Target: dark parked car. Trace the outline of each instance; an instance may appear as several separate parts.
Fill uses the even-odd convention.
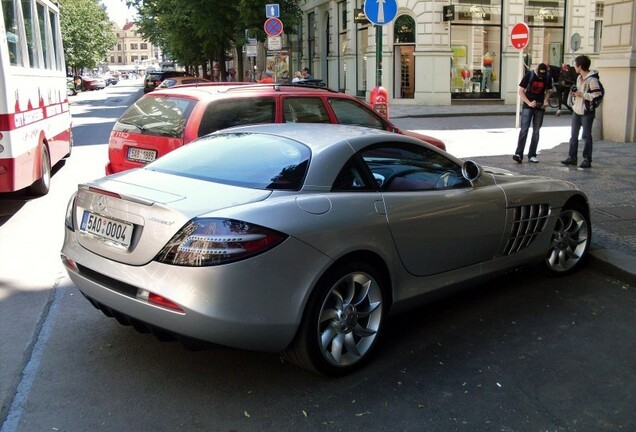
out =
[[[144,94],[152,91],[160,85],[165,79],[173,77],[182,76],[188,76],[187,72],[171,71],[161,71],[157,72],[148,72],[144,79]]]
[[[119,80],[118,78],[112,75],[106,74],[108,75],[104,75],[103,78],[105,80],[106,86],[113,85],[117,84]]]

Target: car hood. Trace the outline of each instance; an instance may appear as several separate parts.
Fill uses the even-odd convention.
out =
[[[400,133],[403,135],[418,139],[433,145],[443,150],[446,150],[446,146],[444,142],[437,138],[422,134],[409,130],[400,130]]]
[[[75,217],[78,226],[86,211],[117,221],[134,224],[132,243],[127,250],[90,235],[78,235],[78,241],[85,248],[95,253],[108,258],[133,265],[142,265],[152,260],[166,244],[187,222],[195,217],[218,210],[263,200],[271,195],[271,191],[252,189],[204,181],[141,169],[137,169],[102,178],[80,186],[76,200]]]

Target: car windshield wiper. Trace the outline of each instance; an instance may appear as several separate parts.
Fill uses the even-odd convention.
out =
[[[143,132],[148,130],[150,129],[141,124],[138,124],[134,122],[119,120],[118,123],[129,126],[131,126]]]

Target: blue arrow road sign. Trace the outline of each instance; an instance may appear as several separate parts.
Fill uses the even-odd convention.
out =
[[[266,7],[266,17],[268,18],[273,17],[278,18],[280,15],[280,11],[279,4],[267,4]]]
[[[388,23],[396,17],[397,11],[397,0],[365,0],[364,5],[364,12],[368,20],[377,25],[383,25]]]

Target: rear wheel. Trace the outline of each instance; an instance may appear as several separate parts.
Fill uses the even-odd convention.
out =
[[[49,152],[47,146],[43,144],[41,155],[40,178],[29,187],[29,192],[34,195],[41,196],[45,195],[49,192],[50,188],[51,174],[51,162]]]
[[[549,250],[544,262],[545,267],[548,273],[555,275],[561,275],[569,273],[575,270],[587,257],[591,241],[591,225],[588,211],[583,205],[576,203],[565,205],[559,216],[553,232]]]
[[[548,102],[549,106],[553,108],[558,108],[559,106],[559,93],[557,92],[552,92],[549,97]]]
[[[385,311],[382,279],[376,270],[366,263],[359,261],[353,261],[335,268],[325,275],[317,285],[309,300],[297,335],[291,346],[282,354],[283,358],[302,367],[330,376],[340,376],[351,372],[358,368],[369,358],[381,331]]]

